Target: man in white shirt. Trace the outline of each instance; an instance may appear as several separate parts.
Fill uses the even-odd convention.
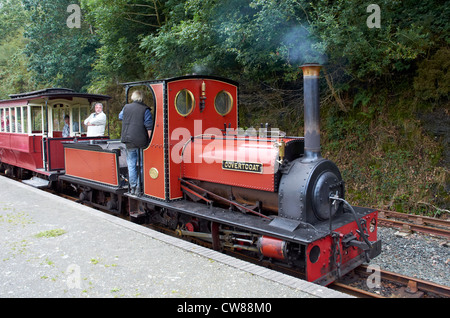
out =
[[[95,106],[95,113],[91,114],[84,122],[84,123],[87,127],[87,137],[101,136],[105,135],[104,134],[106,123],[106,116],[104,112],[103,111],[103,105],[100,103],[96,103]]]

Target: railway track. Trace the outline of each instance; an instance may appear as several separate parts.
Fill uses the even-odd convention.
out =
[[[416,232],[438,236],[443,238],[450,239],[450,221],[446,220],[423,216],[396,212],[393,211],[379,210],[379,225],[396,228],[405,233]]]
[[[361,265],[352,272],[346,275],[338,282],[334,283],[328,287],[362,298],[450,298],[450,287],[419,279],[383,270],[378,268],[374,271],[372,267],[365,265]]]

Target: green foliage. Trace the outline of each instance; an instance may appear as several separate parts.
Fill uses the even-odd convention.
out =
[[[148,70],[154,71],[156,75],[169,76],[179,75],[200,70],[207,73],[222,73],[247,80],[258,80],[268,82],[292,80],[298,75],[297,66],[305,62],[328,62],[335,68],[343,68],[348,75],[359,80],[370,81],[410,69],[417,59],[424,56],[437,39],[436,33],[447,31],[449,26],[445,14],[449,10],[444,4],[435,6],[434,1],[424,1],[419,5],[415,5],[409,1],[392,1],[384,0],[378,3],[381,7],[382,27],[378,29],[369,29],[366,23],[368,4],[358,1],[323,1],[312,4],[306,1],[245,0],[220,2],[210,1],[187,0],[170,2],[176,10],[170,11],[168,22],[156,33],[143,38],[141,46],[150,56],[146,64]]]
[[[18,28],[19,28],[23,22],[23,20],[27,20],[27,16],[23,9],[20,1],[14,0],[0,0],[0,42],[4,41],[11,35],[16,33]]]
[[[22,31],[19,29],[16,34],[4,39],[4,41],[0,41],[0,99],[7,99],[9,95],[15,92],[23,92],[32,90],[36,88],[36,84],[34,81],[33,73],[27,70],[27,67],[29,60],[26,56],[22,54],[26,44],[26,40],[23,38]]]
[[[434,215],[434,206],[446,209],[450,206],[450,195],[445,191],[450,185],[443,155],[443,148],[433,135],[428,136],[417,117],[417,111],[423,107],[407,87],[399,86],[394,96],[390,90],[374,88],[360,92],[355,99],[359,101],[344,115],[336,108],[324,107],[322,126],[323,136],[322,143],[324,156],[336,162],[340,168],[346,183],[347,199],[357,205],[369,206],[413,213],[428,213]]]
[[[292,79],[298,75],[297,66],[308,59],[323,62],[323,57],[314,45],[303,11],[298,1],[266,1],[256,0],[216,2],[210,1],[186,0],[184,6],[185,10],[178,10],[171,12],[170,21],[155,34],[144,38],[141,45],[152,57],[146,66],[160,76],[172,76],[195,72],[219,74],[240,79],[253,80],[257,79],[268,82],[275,82],[285,78]]]
[[[429,59],[423,60],[419,65],[417,76],[414,80],[414,88],[416,92],[416,95],[425,100],[438,100],[442,98],[448,99],[450,90],[450,49],[445,47],[440,49]]]
[[[7,99],[8,95],[14,92],[22,92],[35,89],[36,85],[33,79],[33,73],[27,70],[29,59],[22,53],[27,43],[23,36],[23,26],[28,18],[27,12],[24,10],[19,1],[2,0],[0,3],[0,91],[0,99]]]
[[[354,80],[373,83],[378,80],[393,76],[400,72],[408,72],[435,46],[449,43],[448,5],[429,0],[425,0],[417,4],[412,1],[397,1],[381,0],[377,2],[381,9],[381,28],[369,29],[366,24],[368,4],[357,0],[322,1],[311,3],[305,0],[231,0],[227,1],[205,0],[171,0],[162,2],[155,0],[80,0],[83,10],[82,30],[68,29],[64,22],[68,15],[65,9],[71,0],[56,1],[22,0],[30,17],[24,33],[29,40],[26,52],[30,58],[29,67],[36,72],[36,81],[80,88],[88,84],[95,90],[105,89],[110,83],[137,80],[153,77],[168,77],[190,73],[219,74],[243,81],[263,82],[282,87],[295,80],[299,76],[298,66],[306,62],[328,63],[330,72],[342,72],[339,78],[334,77],[334,84],[339,92],[349,88],[348,83]],[[15,18],[7,18],[11,23],[0,23],[0,30],[8,28]],[[13,1],[3,0],[10,9],[14,9]]]
[[[315,33],[326,48],[330,61],[335,67],[344,66],[348,74],[360,80],[368,81],[378,77],[392,75],[396,72],[409,69],[417,57],[423,56],[432,43],[428,30],[424,27],[421,14],[414,12],[416,5],[408,1],[399,1],[383,0],[377,2],[381,10],[381,28],[368,28],[366,21],[369,14],[365,14],[368,4],[360,1],[352,1],[341,0],[332,2],[326,1],[319,2],[313,7],[318,19],[311,21]],[[430,5],[433,1],[421,1]]]
[[[82,7],[87,11],[86,18],[93,27],[101,45],[97,52],[97,58],[94,65],[93,79],[91,83],[91,88],[96,91],[104,90],[111,82],[115,83],[120,82],[142,80],[147,78],[149,74],[145,72],[144,63],[148,58],[140,48],[140,43],[142,38],[157,31],[164,21],[164,7],[159,1],[147,0],[136,0],[132,1],[120,0],[81,0]]]
[[[89,82],[89,75],[91,71],[91,66],[94,62],[96,58],[96,50],[98,47],[98,39],[91,33],[88,24],[82,23],[81,29],[76,28],[70,29],[66,23],[68,16],[67,7],[75,2],[72,0],[48,0],[44,2],[35,0],[23,0],[24,6],[28,12],[30,17],[30,23],[25,30],[25,36],[28,40],[25,53],[29,58],[29,68],[35,72],[36,80],[49,86],[57,86],[71,88],[78,91],[83,90]]]

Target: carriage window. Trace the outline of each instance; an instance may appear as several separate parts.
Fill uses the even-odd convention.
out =
[[[185,117],[189,115],[193,111],[195,103],[195,100],[193,94],[189,90],[185,89],[179,91],[176,96],[175,99],[175,106],[177,111],[180,115]]]
[[[223,116],[227,115],[231,110],[233,105],[233,99],[230,93],[224,90],[223,90],[216,95],[215,102],[214,101],[215,108],[218,113]]]
[[[4,132],[5,130],[5,122],[4,113],[4,109],[0,109],[0,132]]]
[[[6,117],[7,131],[13,133],[15,133],[15,109],[13,108],[9,108]]]
[[[11,116],[13,111],[13,108],[6,108],[6,112],[5,116],[6,122],[5,120],[6,126],[6,132],[10,132],[8,133],[14,132],[14,131],[13,127],[15,122],[14,117],[15,116]]]
[[[7,120],[6,118],[8,109],[6,108],[2,109],[0,109],[0,120],[1,118],[0,125],[0,131],[5,132],[7,132]]]
[[[66,114],[70,116],[69,111],[69,109],[62,104],[57,104],[55,105],[54,105],[52,110],[53,128],[54,131],[62,131],[65,124],[64,118]]]
[[[16,122],[16,127],[14,127],[16,133],[21,133],[23,132],[22,109],[21,107],[16,107],[15,110],[15,114],[16,114],[15,118]]]
[[[73,133],[79,133],[79,125],[75,126],[74,123],[76,123],[79,119],[79,107],[74,107],[72,110],[72,116],[71,121],[72,121],[70,125],[71,129]]]
[[[84,133],[86,132],[86,128],[84,125],[80,125],[80,123],[83,123],[86,118],[88,118],[89,114],[89,110],[88,106],[76,106],[72,108],[72,115],[71,122],[70,126],[72,127],[72,132],[75,133]]]
[[[23,106],[22,109],[22,123],[21,121],[22,128],[22,132],[24,133],[28,133],[28,108],[27,106]]]
[[[79,125],[79,123],[84,123],[84,120],[90,116],[88,115],[90,115],[88,106],[84,107],[81,107],[80,110],[80,120],[75,124],[74,122],[74,126],[77,125],[78,125],[82,133],[86,133],[87,131],[87,127],[84,125]]]
[[[53,127],[53,131],[62,131],[62,130],[63,125],[61,126],[63,120],[59,117],[61,117],[61,109],[57,106],[59,105],[54,105],[52,111]]]
[[[21,125],[21,111],[20,107],[12,107],[10,108],[9,109],[9,115],[8,113],[6,119],[7,127],[9,124],[9,128],[6,129],[13,133],[18,133],[22,132]]]
[[[43,114],[42,107],[40,106],[32,106],[31,109],[31,128],[33,133],[42,133],[43,129]]]

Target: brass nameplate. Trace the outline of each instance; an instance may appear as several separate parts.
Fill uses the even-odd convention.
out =
[[[263,173],[263,164],[261,163],[240,162],[233,161],[222,161],[222,168],[225,170],[229,170],[246,172],[257,173]]]

